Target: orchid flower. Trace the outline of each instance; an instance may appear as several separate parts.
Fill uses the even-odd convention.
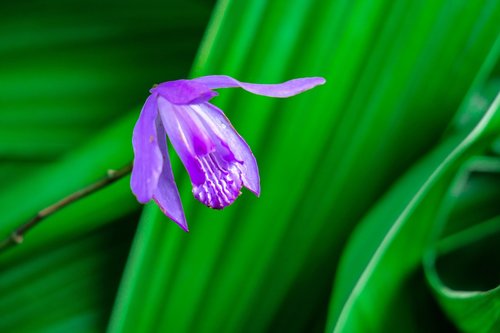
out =
[[[140,203],[146,203],[153,199],[164,213],[187,232],[188,228],[168,154],[166,136],[180,158],[190,177],[195,198],[207,206],[216,209],[221,209],[233,203],[240,194],[243,185],[256,195],[260,196],[260,181],[257,163],[248,145],[233,127],[222,111],[208,101],[218,94],[213,89],[239,87],[249,92],[260,95],[283,98],[295,95],[324,83],[324,79],[319,77],[294,79],[280,84],[255,84],[240,82],[230,77],[215,75],[188,80],[178,80],[161,83],[152,88],[133,131],[134,164],[131,179],[131,188]]]

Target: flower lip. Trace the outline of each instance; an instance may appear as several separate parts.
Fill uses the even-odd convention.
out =
[[[207,206],[214,209],[222,209],[232,204],[241,193],[242,183],[241,174],[233,160],[229,163],[223,160],[220,155],[215,152],[203,156],[199,156],[198,160],[205,175],[205,181],[198,185],[193,184],[193,193],[195,198]]]
[[[236,131],[228,119],[221,110],[210,103],[206,103],[192,107],[196,114],[202,119],[213,134],[212,136],[217,144],[218,153],[222,155],[226,161],[231,161],[238,169],[240,173],[243,185],[257,196],[260,196],[260,180],[257,162],[249,146],[241,136]]]

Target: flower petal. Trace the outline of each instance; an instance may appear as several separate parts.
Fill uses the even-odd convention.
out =
[[[213,149],[213,144],[208,136],[202,129],[203,128],[194,122],[198,119],[190,117],[191,106],[174,105],[160,96],[158,99],[159,112],[165,129],[169,139],[188,172],[193,184],[202,184],[205,180],[203,170],[196,156],[206,154]]]
[[[154,190],[153,198],[161,210],[166,215],[181,227],[183,230],[188,231],[188,226],[185,217],[180,197],[177,186],[175,182],[169,157],[166,141],[166,134],[159,120],[158,123],[158,131],[159,145],[163,158],[163,169],[161,174],[155,192]]]
[[[222,75],[214,75],[212,76],[206,76],[190,80],[193,82],[200,83],[211,89],[240,87],[252,93],[265,96],[282,98],[289,97],[310,89],[318,85],[323,85],[326,81],[323,77],[314,77],[293,79],[280,84],[257,84],[241,82],[228,76]]]
[[[133,131],[132,141],[134,153],[134,157],[133,168],[131,176],[131,188],[140,203],[146,203],[151,199],[157,186],[162,169],[163,163],[163,159],[161,151],[158,145],[158,139],[156,121],[158,114],[158,110],[156,102],[156,94],[152,94],[147,99],[136,124]]]
[[[243,184],[246,187],[256,195],[260,196],[260,180],[258,168],[256,160],[250,148],[243,138],[239,135],[223,112],[223,111],[209,103],[190,106],[212,131],[219,137],[223,144],[227,144],[229,151],[233,154],[235,159],[241,163],[234,164],[240,169],[242,178]]]
[[[201,103],[209,100],[219,94],[205,85],[196,82],[192,80],[178,80],[174,81],[170,81],[162,83],[151,89],[151,92],[156,92],[173,104],[183,105]]]

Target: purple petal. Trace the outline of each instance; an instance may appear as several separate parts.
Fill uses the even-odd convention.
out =
[[[180,197],[177,186],[175,182],[169,157],[166,142],[166,134],[160,121],[158,121],[158,131],[159,145],[163,158],[163,169],[159,179],[158,184],[154,193],[153,198],[161,210],[166,215],[186,231],[188,231],[188,226],[185,217]]]
[[[133,144],[134,156],[133,168],[131,176],[131,188],[140,203],[146,203],[151,199],[158,183],[163,164],[163,159],[162,154],[158,145],[158,139],[156,123],[157,113],[156,94],[152,94],[147,99],[136,124],[133,131],[132,144]]]
[[[192,80],[178,80],[174,81],[170,81],[162,83],[152,89],[151,92],[156,92],[171,103],[181,105],[202,103],[209,100],[218,94],[205,85],[195,82]]]
[[[205,182],[205,177],[200,164],[196,157],[197,156],[206,154],[214,149],[213,144],[209,136],[202,130],[203,126],[197,123],[197,119],[190,116],[191,111],[191,106],[187,106],[173,105],[163,98],[161,96],[158,101],[160,115],[169,139],[187,170],[190,176],[191,180],[194,184],[199,184]]]
[[[191,107],[197,114],[223,142],[234,156],[234,159],[240,162],[234,164],[240,169],[243,185],[259,197],[260,193],[260,181],[258,168],[256,160],[249,146],[244,140],[236,131],[222,110],[209,103],[205,103]]]
[[[228,76],[220,75],[215,75],[211,76],[206,76],[190,80],[193,82],[200,83],[211,89],[240,87],[252,93],[265,96],[282,98],[289,97],[310,89],[318,85],[322,85],[326,82],[324,78],[319,77],[301,78],[295,79],[279,84],[257,84],[241,82]]]

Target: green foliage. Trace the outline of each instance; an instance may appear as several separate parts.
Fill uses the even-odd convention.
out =
[[[153,83],[185,76],[190,67],[210,14],[211,5],[194,2],[132,1],[102,1],[72,2],[54,0],[50,1],[3,2],[0,6],[0,77],[0,183],[1,236],[5,237],[18,225],[35,215],[38,210],[104,176],[107,170],[128,164],[132,160],[131,132],[139,111],[139,105]],[[103,332],[107,324],[137,219],[139,206],[129,189],[127,178],[59,212],[28,234],[26,243],[17,248],[0,254],[0,332]]]
[[[0,254],[0,332],[12,332],[208,332],[439,332],[459,329],[468,332],[496,332],[499,328],[499,182],[500,2],[493,0],[465,1],[443,0],[432,1],[222,0],[216,3],[197,1],[133,1],[33,2],[1,4],[0,73],[0,154],[1,208],[0,236],[4,236],[45,206],[99,178],[109,168],[119,168],[132,160],[131,130],[151,84],[190,75],[226,74],[248,82],[273,83],[300,76],[325,76],[327,84],[293,98],[278,101],[235,90],[224,91],[213,102],[222,108],[252,148],[261,169],[262,195],[258,200],[247,191],[225,211],[211,211],[193,199],[190,183],[179,161],[171,154],[191,233],[186,234],[150,203],[141,213],[125,179],[55,214],[28,235],[23,245]]]
[[[500,287],[498,283],[498,265],[500,259],[497,247],[500,234],[500,207],[498,203],[500,192],[500,161],[498,156],[474,157],[460,170],[449,192],[443,199],[439,223],[437,227],[435,246],[430,248],[424,263],[427,277],[440,304],[454,322],[466,332],[497,332],[500,328],[500,305],[498,301],[500,297]]]

